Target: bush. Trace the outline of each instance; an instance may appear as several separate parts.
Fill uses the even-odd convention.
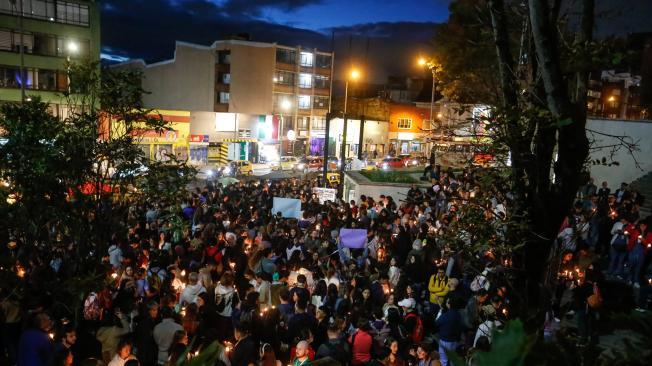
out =
[[[361,171],[360,173],[371,181],[376,182],[399,183],[418,183],[414,178],[407,174],[399,172],[385,171],[381,171],[377,170],[375,171]]]

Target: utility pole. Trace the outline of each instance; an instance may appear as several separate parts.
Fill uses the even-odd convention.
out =
[[[363,113],[360,118],[359,136],[358,153],[358,159],[361,160],[363,159],[363,153],[364,133],[365,120],[365,116]]]
[[[9,0],[13,5],[15,10],[19,11],[19,17],[20,45],[19,49],[20,57],[20,76],[21,102],[25,102],[26,99],[25,86],[26,79],[24,61],[24,36],[23,13],[24,8],[23,5],[23,0]],[[16,4],[17,1],[20,1],[19,9],[17,9]]]
[[[329,111],[326,116],[325,136],[325,140],[323,152],[323,186],[328,189],[328,181],[327,177],[328,169],[329,144],[330,134],[330,129],[331,121],[333,117],[334,113]]]

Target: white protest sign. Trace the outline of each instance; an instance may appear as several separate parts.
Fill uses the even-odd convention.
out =
[[[325,201],[330,201],[334,202],[336,198],[337,190],[335,189],[330,188],[326,188],[314,187],[313,189],[313,193],[317,195],[320,204],[324,204]]]
[[[280,211],[284,218],[292,218],[301,219],[301,201],[298,199],[283,198],[279,197],[274,197],[273,200],[272,214],[275,215]]]

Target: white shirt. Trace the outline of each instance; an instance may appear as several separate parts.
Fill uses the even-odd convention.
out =
[[[109,260],[109,261],[113,268],[118,268],[121,266],[122,258],[122,252],[118,245],[113,244],[108,248]]]
[[[123,360],[117,353],[110,362],[109,362],[107,366],[124,366],[125,364],[130,358]]]
[[[491,344],[492,338],[492,332],[503,323],[497,320],[495,321],[488,320],[481,324],[480,324],[476,332],[473,344],[475,348],[478,340],[481,336],[486,336]]]
[[[183,304],[184,302],[187,304],[196,303],[198,295],[206,292],[206,290],[199,281],[197,284],[193,285],[188,284],[183,290],[178,303]]]

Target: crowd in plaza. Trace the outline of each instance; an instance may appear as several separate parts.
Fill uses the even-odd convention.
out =
[[[3,331],[2,346],[10,364],[22,366],[98,365],[121,366],[150,365],[176,365],[180,358],[191,359],[215,342],[220,344],[217,364],[238,366],[334,364],[351,365],[451,365],[446,351],[455,352],[471,366],[477,354],[491,350],[492,336],[506,325],[516,300],[502,274],[508,264],[488,253],[477,253],[483,268],[474,271],[440,237],[457,217],[460,207],[482,196],[491,198],[486,208],[489,220],[503,220],[509,210],[511,194],[496,187],[481,192],[476,171],[453,172],[434,169],[431,173],[432,184],[426,189],[413,186],[405,197],[361,197],[360,201],[320,203],[312,190],[319,182],[305,179],[239,182],[228,186],[212,185],[190,191],[177,202],[150,202],[132,207],[124,221],[126,232],[116,232],[103,261],[104,285],[86,295],[78,316],[53,309],[38,290],[39,280],[45,276],[67,277],[73,265],[63,249],[14,253],[21,265],[29,295],[19,301],[8,288],[2,288]],[[583,187],[557,239],[560,256],[558,294],[544,326],[548,337],[555,332],[560,314],[575,314],[580,338],[590,338],[602,300],[601,285],[604,278],[627,282],[638,290],[640,307],[647,306],[648,283],[645,277],[652,238],[648,230],[649,219],[637,215],[643,197],[624,186],[612,193],[605,184],[599,189],[590,183]],[[302,213],[300,220],[271,214],[273,197],[300,198]],[[170,232],[164,214],[169,206],[180,202],[189,228],[181,233]],[[367,244],[359,250],[343,246],[339,232],[343,228],[367,229]]]

